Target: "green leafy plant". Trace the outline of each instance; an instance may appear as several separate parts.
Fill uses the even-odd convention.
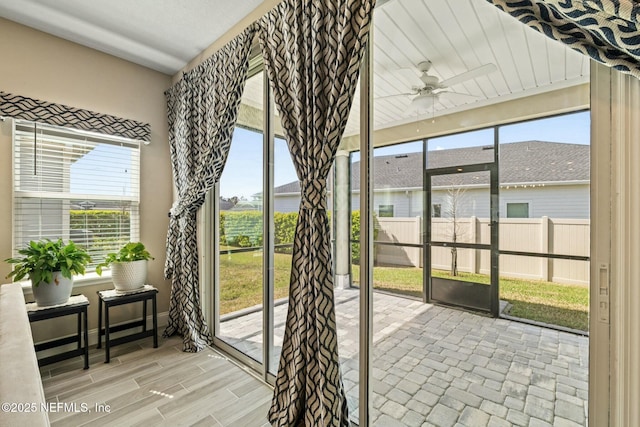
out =
[[[31,279],[33,286],[38,286],[40,282],[52,282],[53,278],[53,272],[60,271],[64,277],[71,279],[73,275],[84,274],[86,265],[92,260],[85,250],[77,246],[71,240],[66,244],[60,239],[54,241],[48,239],[39,241],[31,241],[28,246],[17,251],[23,257],[9,258],[4,261],[15,265],[13,270],[7,277],[19,281],[27,276]]]
[[[96,266],[96,271],[100,276],[102,273],[102,269],[107,267],[113,263],[120,262],[128,262],[154,259],[141,242],[130,242],[125,245],[116,253],[109,253],[106,257],[104,261]]]

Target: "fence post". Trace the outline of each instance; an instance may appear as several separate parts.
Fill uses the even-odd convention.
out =
[[[470,243],[478,243],[478,237],[477,216],[471,216],[469,225],[471,237],[470,235]],[[469,268],[471,273],[477,273],[477,249],[472,249],[468,252],[470,252],[470,259]]]
[[[414,217],[413,220],[413,231],[412,236],[411,243],[417,243],[417,244],[421,243],[421,224],[420,217]],[[411,260],[412,265],[416,267],[420,267],[422,258],[421,255],[421,250],[418,248],[414,248],[410,249],[411,255],[412,253]]]
[[[541,220],[541,245],[540,252],[546,254],[550,253],[550,220],[548,216],[542,216],[540,222]],[[552,260],[548,258],[542,258],[540,262],[541,264],[541,279],[547,281],[551,281],[551,277],[552,269],[550,266]]]

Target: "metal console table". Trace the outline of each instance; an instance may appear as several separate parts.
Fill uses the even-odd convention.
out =
[[[147,337],[153,336],[153,347],[158,348],[157,329],[157,310],[156,295],[159,291],[154,287],[146,284],[143,288],[130,291],[107,290],[97,291],[99,298],[99,323],[98,327],[99,335],[97,348],[102,348],[102,337],[104,334],[105,340],[105,363],[110,363],[110,347]],[[109,309],[112,307],[137,302],[142,302],[143,308],[142,320],[138,320],[114,326],[110,326]],[[110,333],[131,329],[132,328],[141,327],[143,331],[113,339],[110,338]],[[146,326],[147,310],[147,303],[150,299],[152,303],[152,310],[153,328],[148,331]],[[102,325],[103,317],[103,305],[104,307],[104,329]]]
[[[35,351],[37,352],[73,343],[77,343],[77,348],[69,351],[38,359],[38,365],[43,366],[70,358],[80,356],[84,356],[84,369],[89,369],[88,348],[88,340],[87,309],[89,305],[88,299],[83,295],[76,295],[70,297],[67,303],[49,307],[40,307],[35,302],[31,303],[27,303],[27,309],[28,317],[30,322],[35,322],[68,315],[77,315],[77,335],[58,339],[50,341],[34,344]],[[82,345],[82,339],[84,336],[84,345]]]

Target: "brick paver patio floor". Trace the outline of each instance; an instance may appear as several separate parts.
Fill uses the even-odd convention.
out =
[[[536,426],[578,427],[586,425],[588,391],[588,338],[550,329],[428,304],[413,300],[376,292],[374,296],[373,408],[372,415],[373,425],[383,427],[412,426]],[[358,381],[359,289],[336,290],[336,313],[343,379],[352,415],[357,417]],[[262,312],[254,312],[221,321],[221,333],[224,340],[256,358],[261,357]],[[277,346],[281,345],[287,304],[276,305],[274,340]],[[277,366],[276,359],[272,364],[272,372]]]

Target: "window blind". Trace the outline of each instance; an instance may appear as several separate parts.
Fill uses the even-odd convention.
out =
[[[13,188],[14,192],[13,217],[13,253],[33,240],[62,238],[65,242],[70,240],[86,249],[93,259],[88,271],[93,270],[96,264],[102,261],[107,253],[116,251],[126,242],[139,240],[139,197],[140,143],[134,140],[30,122],[15,120],[13,136]]]

